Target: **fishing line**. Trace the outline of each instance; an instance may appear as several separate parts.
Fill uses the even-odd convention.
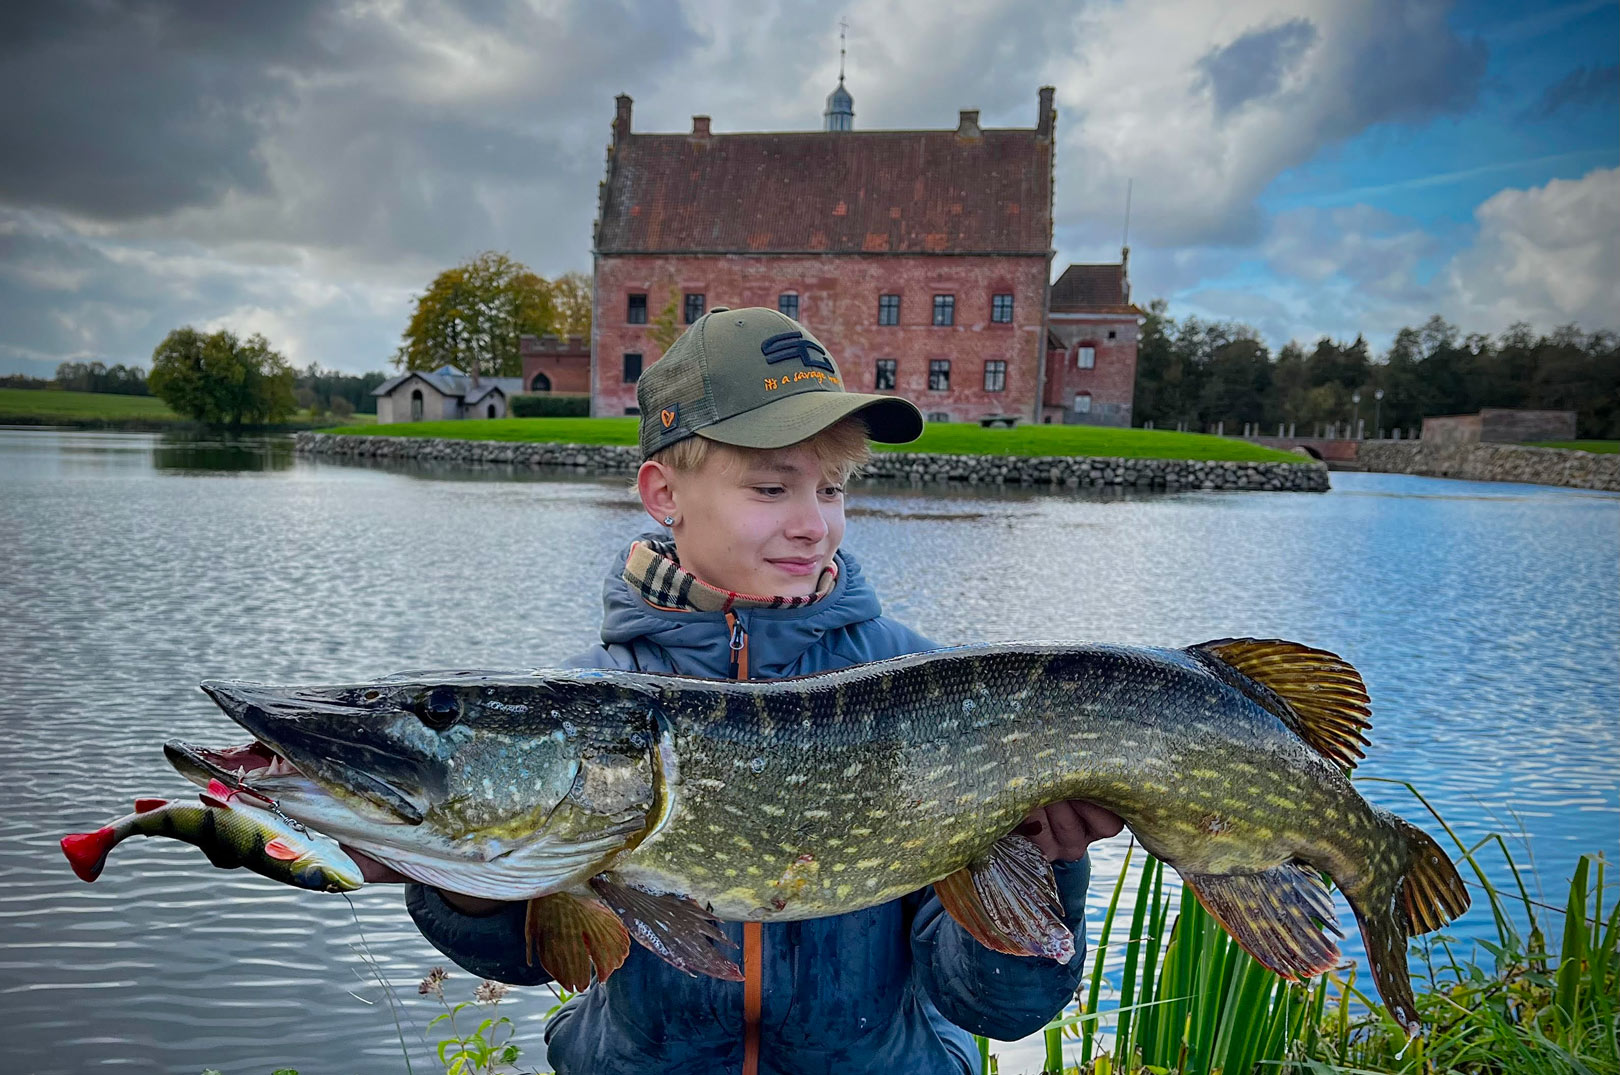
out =
[[[370,951],[356,908],[348,893],[339,893],[348,905],[351,912],[366,960],[376,977],[383,992],[396,1026],[396,1034],[401,1045],[402,1053],[405,1063],[407,1075],[414,1075],[407,1046],[405,1042],[399,1013],[396,1009],[397,999],[381,973],[379,965]]]

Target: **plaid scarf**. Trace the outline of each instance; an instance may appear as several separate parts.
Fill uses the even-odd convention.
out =
[[[766,596],[749,595],[723,589],[705,582],[679,564],[674,543],[653,539],[643,539],[633,543],[621,576],[642,598],[655,607],[683,611],[726,612],[739,608],[795,608],[815,603],[834,589],[838,571],[836,561],[823,570],[813,594],[800,597]]]

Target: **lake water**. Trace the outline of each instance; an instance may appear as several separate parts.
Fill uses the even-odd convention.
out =
[[[440,958],[412,928],[397,888],[378,886],[345,899],[287,889],[242,871],[215,872],[191,846],[138,839],[118,847],[96,885],[75,880],[56,843],[124,812],[135,795],[189,796],[193,790],[164,764],[159,745],[170,736],[223,744],[239,737],[194,684],[207,677],[336,682],[421,667],[531,667],[559,663],[591,642],[599,617],[601,579],[615,552],[648,522],[619,479],[369,468],[296,459],[285,442],[224,445],[131,435],[0,429],[0,736],[0,973],[7,1072],[271,1072],[403,1072],[397,1013],[419,1072],[432,1070],[421,1033],[436,1010],[413,986]],[[1468,841],[1494,830],[1509,833],[1555,899],[1578,856],[1620,844],[1620,498],[1574,490],[1336,473],[1331,494],[1223,493],[1099,495],[861,488],[852,497],[848,538],[894,614],[940,642],[1050,638],[1181,645],[1232,634],[1289,637],[1343,653],[1363,672],[1375,704],[1373,742],[1361,773],[1416,782]],[[505,1005],[536,1064],[549,992],[517,991]],[[1367,798],[1430,825],[1404,788],[1361,782]],[[1125,851],[1123,837],[1097,849],[1096,914]],[[998,1046],[1006,1073],[1039,1070],[1038,1046]],[[1452,933],[1483,936],[1489,924],[1477,904]],[[453,972],[449,994],[466,1000],[474,982]]]

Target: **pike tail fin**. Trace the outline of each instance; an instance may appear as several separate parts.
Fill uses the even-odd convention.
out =
[[[1346,893],[1361,929],[1374,983],[1387,1009],[1410,1036],[1422,1029],[1416,1013],[1407,960],[1408,939],[1439,928],[1465,911],[1471,902],[1461,878],[1449,857],[1426,832],[1394,815],[1383,815],[1406,845],[1407,870],[1390,886]]]
[[[1340,956],[1339,949],[1326,933],[1341,937],[1331,895],[1319,874],[1299,864],[1288,863],[1255,874],[1181,874],[1203,906],[1245,951],[1270,970],[1283,977],[1302,982],[1335,966]]]
[[[96,881],[103,869],[109,852],[118,841],[118,834],[113,826],[105,826],[92,832],[66,835],[60,840],[60,845],[71,867],[80,879],[87,882]]]

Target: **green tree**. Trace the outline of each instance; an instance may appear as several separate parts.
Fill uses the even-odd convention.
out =
[[[208,424],[234,426],[275,422],[295,411],[294,372],[282,355],[272,349],[263,335],[255,334],[244,341],[224,330],[206,335],[187,325],[170,333],[154,350],[152,371],[147,379],[150,391],[177,412]]]
[[[443,271],[415,302],[415,309],[393,361],[397,368],[428,371],[449,363],[474,376],[518,376],[521,372],[520,341],[523,334],[541,335],[558,332],[558,309],[551,284],[521,264],[498,252],[486,251],[460,266]]]

